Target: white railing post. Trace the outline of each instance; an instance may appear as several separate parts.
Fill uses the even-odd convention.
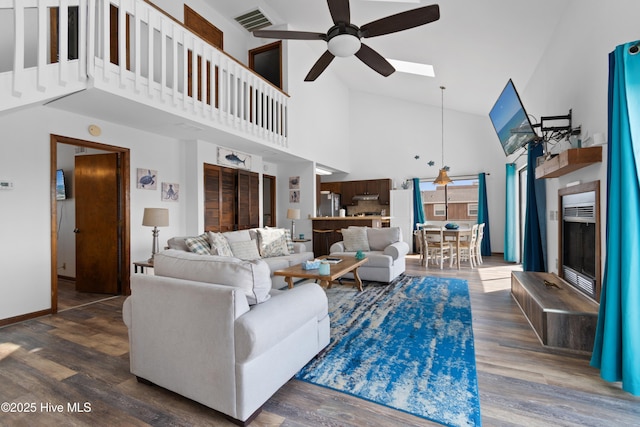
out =
[[[58,33],[59,41],[58,46],[59,52],[58,59],[59,79],[58,83],[62,86],[66,86],[68,79],[68,30],[68,0],[60,0],[58,11]]]
[[[24,24],[24,7],[19,0],[14,0],[13,4],[14,10],[14,22],[15,34],[14,51],[13,84],[12,86],[13,96],[19,97],[23,94],[18,81],[20,78],[21,80],[24,69],[24,35],[25,31]]]
[[[46,89],[45,82],[45,68],[47,64],[47,35],[45,31],[38,31],[38,38],[37,47],[38,51],[37,56],[37,90],[42,92]],[[47,8],[45,4],[45,0],[38,0],[38,28],[47,28]]]

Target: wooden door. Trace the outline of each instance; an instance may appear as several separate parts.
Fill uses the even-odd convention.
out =
[[[263,225],[266,227],[276,227],[276,176],[263,175]]]
[[[118,260],[119,234],[118,230],[120,217],[119,210],[118,153],[108,153],[75,157],[75,165],[76,227],[74,231],[76,235],[76,291],[83,292],[119,294],[119,264]]]
[[[236,230],[236,170],[209,164],[204,164],[204,209],[205,231],[223,232]]]
[[[204,169],[204,213],[205,231],[220,231],[221,219],[221,211],[220,207],[221,201],[221,168],[213,165],[205,164]]]
[[[253,172],[242,170],[237,170],[237,229],[244,229],[255,228],[259,226],[259,175]]]
[[[256,228],[260,226],[260,178],[258,173],[251,172],[249,176],[249,187],[250,195],[249,193],[250,228]]]

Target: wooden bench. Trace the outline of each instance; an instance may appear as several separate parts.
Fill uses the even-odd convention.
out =
[[[599,306],[595,301],[591,300],[555,274],[538,272],[523,272],[517,271],[512,273],[511,293],[543,345],[556,348],[561,348],[590,353],[593,349]]]

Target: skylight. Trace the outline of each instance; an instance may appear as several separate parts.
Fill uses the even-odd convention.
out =
[[[434,69],[432,65],[419,63],[396,60],[387,58],[388,62],[399,72],[407,73],[431,77],[435,77]]]

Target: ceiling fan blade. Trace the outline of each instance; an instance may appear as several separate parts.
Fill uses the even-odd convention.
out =
[[[440,19],[439,5],[430,5],[389,16],[369,23],[364,25],[360,28],[364,38],[379,36],[405,30],[426,24]]]
[[[368,66],[380,74],[386,77],[395,72],[395,68],[383,57],[374,50],[368,46],[362,43],[360,50],[354,54],[363,62]]]
[[[331,16],[335,24],[341,23],[350,24],[350,9],[349,0],[328,0],[328,4]]]
[[[327,40],[326,34],[313,32],[296,31],[262,30],[253,31],[254,36],[260,38],[290,39],[301,40]]]
[[[315,81],[318,76],[325,70],[335,57],[332,53],[327,50],[318,60],[313,66],[305,78],[305,81]]]

